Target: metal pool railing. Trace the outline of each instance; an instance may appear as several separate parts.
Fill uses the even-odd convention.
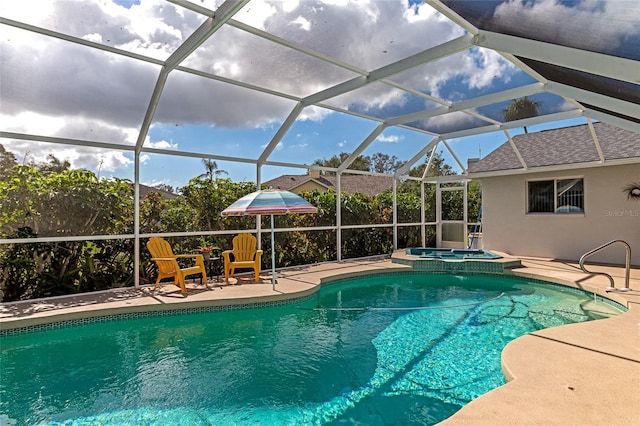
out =
[[[584,273],[603,275],[609,278],[610,286],[605,290],[610,291],[616,291],[614,279],[610,274],[603,272],[592,272],[587,270],[584,265],[584,261],[590,256],[616,243],[620,243],[624,245],[626,249],[626,261],[625,282],[625,286],[618,291],[630,291],[629,283],[630,275],[631,248],[629,244],[622,240],[612,240],[582,255],[579,262],[579,266]]]

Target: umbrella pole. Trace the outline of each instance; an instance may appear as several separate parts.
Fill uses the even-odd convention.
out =
[[[274,216],[272,213],[271,218],[271,243],[272,265],[272,287],[275,292],[276,278],[275,257],[275,250],[274,229]]]

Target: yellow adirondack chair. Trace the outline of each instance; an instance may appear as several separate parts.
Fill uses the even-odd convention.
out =
[[[149,240],[147,247],[152,256],[152,260],[156,262],[158,267],[158,277],[154,287],[154,291],[158,287],[161,279],[166,278],[174,278],[174,284],[180,287],[183,294],[187,292],[185,281],[185,277],[196,274],[201,274],[205,286],[208,287],[203,254],[190,254],[174,255],[170,245],[164,238],[154,237]],[[182,259],[185,258],[195,258],[195,266],[182,268],[179,265],[177,259]]]
[[[255,283],[259,282],[259,278],[261,258],[263,250],[256,250],[257,246],[257,240],[252,234],[240,234],[233,238],[233,249],[223,251],[224,262],[225,282],[229,283],[229,277],[234,275],[236,268],[243,269],[252,268],[255,273]],[[233,254],[233,260],[230,259]]]

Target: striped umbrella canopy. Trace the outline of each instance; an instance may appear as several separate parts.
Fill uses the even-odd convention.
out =
[[[284,190],[264,190],[248,194],[239,199],[221,212],[223,216],[265,215],[279,215],[293,213],[317,213],[317,208],[301,197],[294,193]]]
[[[298,195],[289,191],[283,190],[273,190],[269,190],[257,191],[246,195],[236,201],[221,212],[222,216],[268,215],[271,215],[271,232],[272,284],[274,291],[276,286],[275,253],[274,215],[281,215],[293,213],[317,213],[317,208]]]

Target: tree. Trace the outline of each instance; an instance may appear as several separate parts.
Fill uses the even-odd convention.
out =
[[[436,176],[443,176],[454,175],[456,174],[452,167],[448,165],[443,157],[442,151],[435,153],[431,162],[431,166],[426,175],[427,177]],[[429,156],[427,156],[424,163],[410,169],[408,174],[413,177],[422,177],[425,169],[429,162]]]
[[[351,155],[342,151],[339,155],[335,155],[328,159],[318,159],[313,162],[313,165],[317,165],[325,167],[338,168]],[[348,168],[354,170],[371,171],[371,161],[370,157],[359,155]],[[335,174],[332,172],[327,172],[330,174]]]
[[[10,176],[12,168],[17,165],[17,161],[15,155],[11,152],[5,150],[4,146],[0,144],[0,180],[6,180]]]
[[[228,178],[224,178],[213,180],[207,178],[203,179],[199,178],[192,178],[186,186],[180,188],[179,190],[183,197],[187,206],[196,212],[194,223],[187,225],[196,230],[212,230],[225,229],[228,218],[221,218],[221,212],[235,201],[245,195],[256,190],[255,183],[251,182],[234,183]],[[250,222],[254,218],[245,218]],[[235,225],[231,226],[237,226],[238,221],[234,221]]]
[[[403,164],[395,155],[391,156],[387,154],[380,153],[376,153],[371,157],[371,161],[372,171],[378,173],[393,173],[397,171]]]
[[[55,173],[60,173],[70,169],[71,163],[67,160],[61,160],[57,158],[54,154],[51,153],[47,155],[47,162],[38,163],[34,166],[43,174],[48,175]]]
[[[71,170],[44,173],[29,165],[14,166],[8,179],[0,182],[0,238],[31,238],[38,237],[125,234],[133,231],[133,188],[130,181],[121,179],[99,180],[93,172],[84,170]],[[5,301],[97,290],[102,290],[133,283],[133,240],[121,240],[42,242],[26,244],[8,244],[0,246],[0,293]]]
[[[0,235],[10,235],[25,227],[29,228],[40,237],[79,235],[95,235],[131,232],[133,225],[133,188],[130,181],[124,179],[98,180],[94,172],[83,170],[67,170],[58,173],[54,172],[46,173],[27,165],[14,167],[9,180],[0,182]]]
[[[511,121],[534,117],[539,114],[540,103],[532,100],[526,96],[522,98],[514,100],[507,108],[502,111],[505,121]],[[524,126],[525,133],[528,133],[527,127]]]
[[[211,159],[202,159],[202,162],[205,167],[206,172],[198,176],[198,178],[207,178],[211,180],[217,179],[221,174],[228,174],[228,172],[224,170],[218,169],[217,162]]]
[[[154,188],[156,188],[160,190],[172,193],[175,193],[175,190],[173,186],[163,183],[161,183],[154,186]]]

